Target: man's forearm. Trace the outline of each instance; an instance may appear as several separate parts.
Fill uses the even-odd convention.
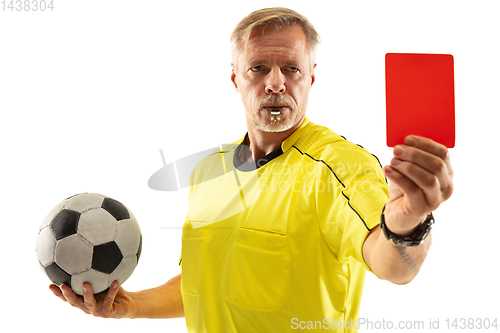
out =
[[[430,233],[424,242],[417,247],[405,247],[395,244],[384,236],[380,226],[371,231],[372,235],[368,237],[363,248],[363,253],[366,262],[376,276],[380,278],[396,284],[404,284],[408,283],[414,279],[418,273],[426,257],[431,244],[431,235]],[[370,248],[370,251],[365,251],[365,246]]]
[[[181,275],[178,275],[163,285],[158,287],[137,292],[130,293],[130,295],[133,305],[132,309],[126,317],[133,318],[176,318],[184,316],[184,312],[181,292],[180,287]]]

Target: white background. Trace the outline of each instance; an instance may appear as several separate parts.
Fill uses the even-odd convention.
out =
[[[385,146],[385,110],[384,55],[388,52],[446,53],[455,55],[457,147],[451,150],[457,191],[435,214],[434,244],[419,276],[408,286],[394,286],[368,273],[360,316],[373,321],[425,321],[440,318],[440,331],[444,331],[446,318],[490,318],[499,317],[498,257],[499,219],[498,125],[500,74],[498,54],[500,25],[497,1],[248,1],[242,2],[204,1],[54,0],[54,12],[0,12],[0,107],[2,247],[1,284],[2,309],[0,325],[21,330],[36,324],[37,331],[48,332],[60,327],[70,332],[107,331],[185,332],[184,320],[103,320],[84,315],[53,296],[48,288],[49,282],[36,262],[35,243],[39,224],[51,208],[64,198],[80,192],[99,192],[124,202],[140,221],[144,239],[142,257],[134,274],[123,286],[131,292],[159,285],[181,272],[178,263],[182,222],[187,211],[187,191],[169,193],[153,191],[146,186],[149,176],[162,166],[159,149],[163,149],[168,162],[239,138],[246,132],[242,105],[230,82],[229,37],[235,25],[252,10],[273,6],[287,6],[307,16],[321,33],[322,43],[318,56],[317,79],[311,94],[308,115],[312,122],[324,125],[371,151],[387,165],[392,151]]]

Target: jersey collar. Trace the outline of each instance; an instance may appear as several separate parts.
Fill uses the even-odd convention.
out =
[[[297,129],[289,136],[282,142],[281,147],[282,151],[285,152],[293,146],[303,134],[306,129],[307,126],[311,123],[307,117],[304,117],[304,119],[302,123],[298,129]]]
[[[257,161],[253,162],[243,162],[239,160],[238,155],[241,149],[246,149],[247,147],[243,145],[248,135],[248,133],[242,138],[235,143],[239,145],[238,146],[234,153],[233,160],[234,165],[238,170],[243,171],[251,171],[255,170],[271,161],[285,152],[293,146],[302,135],[306,127],[311,123],[306,116],[301,125],[288,137],[282,142],[281,146],[276,149],[272,152]]]

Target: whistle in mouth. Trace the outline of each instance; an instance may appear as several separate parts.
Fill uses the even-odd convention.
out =
[[[281,113],[279,108],[272,108],[270,112],[271,120],[275,122],[280,121],[281,117]]]

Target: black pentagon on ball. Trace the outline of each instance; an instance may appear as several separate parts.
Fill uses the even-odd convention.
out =
[[[45,266],[45,271],[51,281],[55,284],[59,286],[63,284],[70,286],[71,279],[71,275],[66,272],[61,268],[60,268],[55,262],[50,265],[46,267]]]
[[[130,217],[129,213],[127,209],[123,204],[116,200],[109,198],[105,198],[103,202],[101,207],[107,211],[119,221],[125,219],[129,219]]]
[[[56,215],[53,219],[51,223],[51,227],[57,240],[59,240],[63,238],[71,235],[77,233],[77,226],[81,213],[72,210],[64,209]]]
[[[93,254],[92,263],[91,267],[96,270],[108,274],[112,273],[122,260],[123,256],[117,244],[113,241],[93,247]]]

